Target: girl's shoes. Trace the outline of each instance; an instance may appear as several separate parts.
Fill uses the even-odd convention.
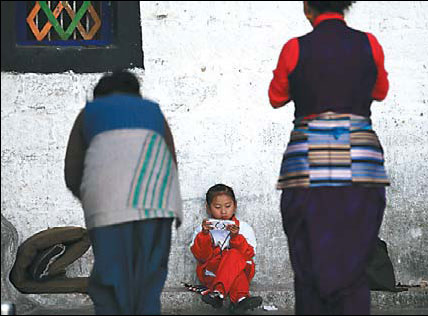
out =
[[[258,307],[262,304],[262,298],[258,296],[250,296],[242,299],[237,303],[230,303],[230,311],[235,314],[240,314],[248,310],[252,310]],[[210,305],[214,308],[218,309],[223,306],[224,297],[220,292],[214,291],[202,296],[202,301]]]
[[[219,292],[215,291],[213,292],[212,292],[202,296],[202,301],[212,306],[212,307],[217,309],[222,307],[224,298],[222,294]]]
[[[248,310],[252,310],[255,308],[259,307],[262,303],[262,298],[258,296],[249,296],[251,297],[246,297],[238,302],[239,303],[231,303],[230,308],[232,313],[236,314],[240,314]]]

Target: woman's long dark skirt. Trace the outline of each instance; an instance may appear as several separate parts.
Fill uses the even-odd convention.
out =
[[[288,239],[290,258],[295,278],[295,311],[297,315],[308,314],[370,314],[370,292],[367,281],[366,270],[369,255],[374,246],[382,222],[385,205],[385,187],[342,187],[296,188],[283,190],[281,201],[281,207],[283,227]]]

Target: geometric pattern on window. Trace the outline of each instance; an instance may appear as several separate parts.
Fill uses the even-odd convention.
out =
[[[17,10],[18,20],[18,45],[24,45],[65,46],[107,45],[111,43],[111,1],[26,1],[21,3]],[[25,13],[25,24],[23,19]]]
[[[1,70],[28,73],[59,73],[70,70],[79,73],[90,73],[111,71],[116,69],[140,67],[144,69],[144,54],[142,48],[142,39],[140,9],[140,1],[1,1]]]

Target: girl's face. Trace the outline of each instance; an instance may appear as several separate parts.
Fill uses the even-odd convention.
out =
[[[216,196],[215,196],[213,200],[210,205],[207,206],[208,213],[211,214],[212,217],[216,219],[228,220],[232,218],[232,217],[235,213],[237,207],[232,198],[226,194],[220,194]]]

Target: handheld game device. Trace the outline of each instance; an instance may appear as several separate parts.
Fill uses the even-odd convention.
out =
[[[210,219],[208,221],[213,227],[213,229],[218,230],[226,230],[226,229],[228,225],[234,225],[235,223],[234,221],[230,220],[229,220]]]

